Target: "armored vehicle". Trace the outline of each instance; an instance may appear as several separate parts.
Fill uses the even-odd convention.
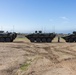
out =
[[[76,42],[76,31],[73,32],[73,33],[66,36],[61,37],[67,42]]]
[[[0,31],[0,42],[13,42],[13,41],[17,36],[17,35],[14,31],[13,33],[9,32]]]
[[[54,33],[42,33],[42,31],[35,31],[35,33],[29,34],[24,37],[26,37],[32,42],[52,42],[53,38],[57,35]]]

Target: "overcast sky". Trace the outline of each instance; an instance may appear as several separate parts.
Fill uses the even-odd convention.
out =
[[[76,30],[76,0],[0,0],[0,29],[2,30],[9,31],[13,31],[13,30],[17,32],[22,32],[26,33],[28,32],[32,32],[36,30],[42,30],[44,32],[61,32],[59,33],[67,32],[71,31]]]

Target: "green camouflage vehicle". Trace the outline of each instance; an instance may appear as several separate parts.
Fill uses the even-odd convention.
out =
[[[29,34],[24,37],[26,37],[32,42],[40,42],[38,43],[43,42],[53,42],[51,41],[55,38],[56,34],[54,33],[42,33],[42,31],[35,31],[35,33]]]
[[[61,37],[67,42],[76,42],[76,31],[73,32],[73,33],[66,36]]]
[[[8,32],[0,31],[0,42],[13,42],[13,40],[17,37],[17,33],[13,32],[14,33]]]

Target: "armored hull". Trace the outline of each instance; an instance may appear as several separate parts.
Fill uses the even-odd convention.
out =
[[[18,35],[14,32],[12,33],[0,31],[0,42],[13,42],[13,41],[17,36]]]
[[[28,36],[24,36],[26,37],[32,42],[40,42],[38,43],[43,42],[52,42],[52,41],[56,35],[57,34],[51,33],[42,33],[41,31],[37,32],[37,30],[35,33],[27,35]]]
[[[67,42],[76,42],[76,33],[75,30],[72,34],[65,36],[61,37]]]

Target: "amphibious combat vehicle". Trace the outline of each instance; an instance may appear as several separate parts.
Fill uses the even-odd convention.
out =
[[[24,37],[26,37],[32,42],[40,42],[38,43],[43,42],[52,42],[52,41],[56,35],[55,33],[42,33],[42,31],[35,31],[35,33],[29,34]]]
[[[0,42],[13,42],[13,41],[17,36],[17,35],[14,31],[13,33],[9,32],[0,31]]]
[[[61,37],[67,42],[76,42],[76,31],[73,32],[73,33],[66,36]]]

